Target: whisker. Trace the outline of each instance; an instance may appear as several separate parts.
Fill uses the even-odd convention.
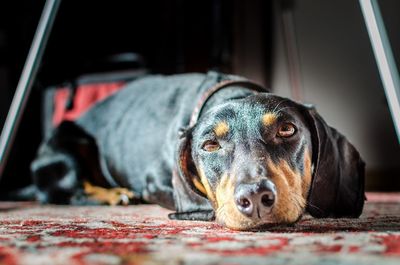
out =
[[[224,204],[219,208],[217,209],[216,216],[217,217],[219,222],[224,223],[225,223],[226,218],[226,214],[224,210],[223,212],[223,210],[225,206],[225,204]]]
[[[287,107],[282,108],[276,111],[275,113],[278,114],[282,111],[286,109],[295,108],[291,106],[287,106]]]
[[[223,213],[224,209],[226,205],[226,203],[224,203],[218,208],[216,213],[219,214]]]
[[[307,201],[307,205],[313,208],[318,210],[319,211],[323,212],[322,209],[308,202]]]
[[[278,107],[284,102],[289,101],[288,99],[284,99],[280,101],[275,107],[272,111],[272,113],[277,113],[275,112]]]

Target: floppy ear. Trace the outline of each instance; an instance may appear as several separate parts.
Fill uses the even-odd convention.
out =
[[[182,134],[179,145],[176,161],[176,169],[174,172],[172,179],[172,183],[174,191],[174,196],[175,208],[177,212],[169,215],[170,219],[189,220],[202,220],[206,221],[214,219],[214,211],[209,201],[202,193],[199,189],[201,189],[196,170],[191,153],[191,128]]]
[[[314,167],[311,187],[309,193],[307,211],[313,216],[318,218],[329,217],[359,217],[362,211],[365,197],[364,192],[364,172],[365,165],[358,152],[355,148],[345,137],[332,127],[328,126],[314,108],[308,108],[308,115],[311,128],[311,133],[313,149],[313,165]]]

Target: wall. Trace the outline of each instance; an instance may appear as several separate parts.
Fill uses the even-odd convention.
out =
[[[367,186],[371,189],[400,189],[400,149],[396,137],[392,121],[374,58],[358,1],[328,1],[296,0],[294,4],[292,16],[295,27],[295,34],[297,38],[297,47],[300,69],[300,97],[303,102],[315,104],[320,113],[330,125],[342,132],[359,150],[367,164]],[[286,96],[291,95],[286,48],[283,41],[284,37],[280,12],[275,12],[275,35],[274,39],[272,85],[276,93]],[[398,13],[400,9],[400,2],[393,0],[380,1],[382,10],[390,35],[392,44],[399,62],[400,35],[396,26],[400,24]],[[279,5],[275,1],[275,10],[281,10]]]

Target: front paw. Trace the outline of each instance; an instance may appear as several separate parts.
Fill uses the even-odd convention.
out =
[[[211,221],[215,220],[215,215],[214,211],[210,210],[206,210],[207,211],[182,212],[178,212],[169,214],[168,217],[173,220],[188,220],[207,221]]]

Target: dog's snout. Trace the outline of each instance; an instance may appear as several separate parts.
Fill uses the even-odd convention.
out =
[[[235,200],[238,210],[245,215],[251,218],[261,218],[269,213],[276,200],[276,191],[275,186],[270,180],[264,179],[261,181],[256,183],[246,184],[242,184],[237,187],[235,191]]]

